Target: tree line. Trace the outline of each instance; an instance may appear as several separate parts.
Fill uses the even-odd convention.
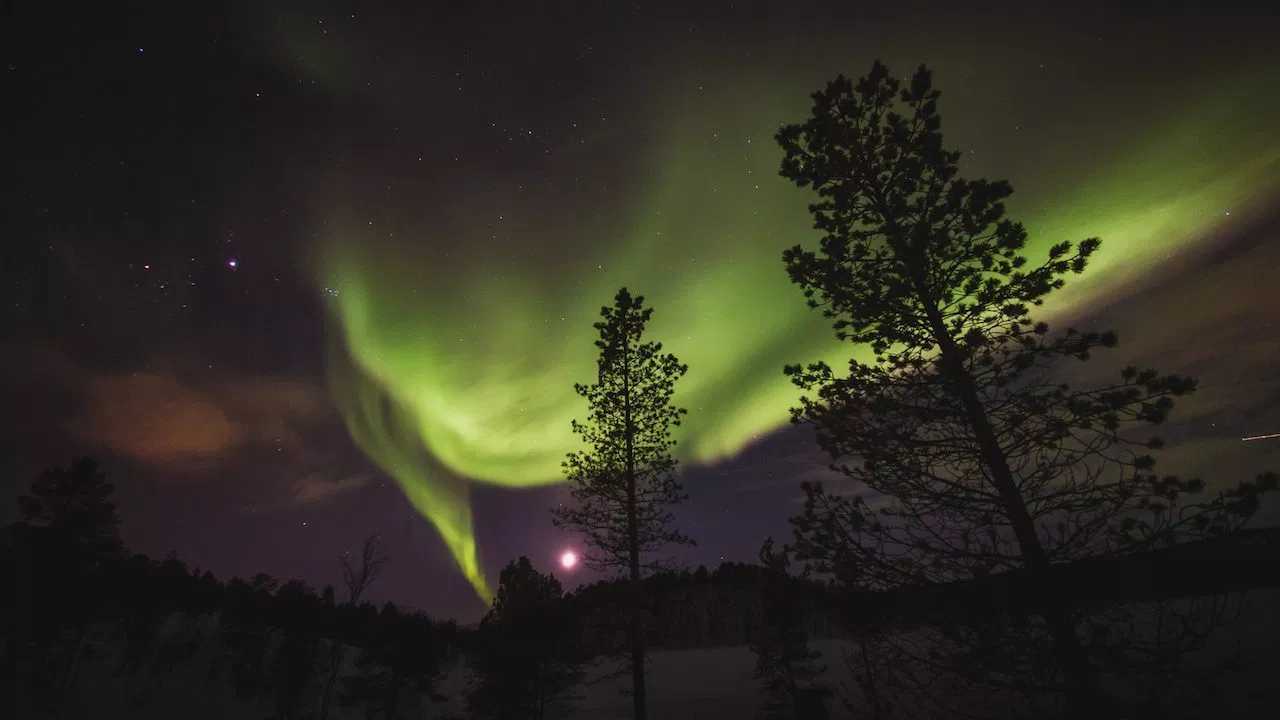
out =
[[[0,653],[8,697],[18,698],[19,716],[50,717],[81,683],[86,664],[97,663],[140,712],[178,678],[247,703],[268,702],[280,718],[348,716],[353,712],[380,718],[438,716],[457,689],[441,687],[450,669],[464,666],[472,675],[461,696],[473,717],[560,717],[568,711],[585,686],[587,669],[595,659],[629,652],[629,578],[606,579],[566,593],[552,574],[540,574],[526,557],[515,560],[501,573],[497,600],[478,628],[463,628],[385,603],[380,607],[363,599],[389,559],[386,547],[373,535],[357,555],[339,557],[339,584],[316,590],[301,580],[282,581],[265,573],[224,582],[170,554],[159,561],[121,549],[106,479],[91,460],[42,473],[21,503],[25,518],[0,532],[4,576],[9,580]],[[749,645],[757,655],[757,674],[765,708],[771,717],[823,717],[823,705],[837,695],[827,666],[808,645],[811,639],[855,638],[865,643],[895,632],[968,621],[997,622],[1004,613],[1017,613],[1023,594],[1006,587],[1016,574],[996,575],[960,583],[912,585],[873,592],[796,574],[788,552],[766,540],[758,564],[727,562],[714,569],[669,569],[643,577],[644,646],[651,651]],[[1132,556],[1058,566],[1067,575],[1059,585],[1086,591],[1072,603],[1095,611],[1131,602],[1227,593],[1280,584],[1280,575],[1261,572],[1280,544],[1280,532],[1269,528]]]
[[[1185,662],[1223,620],[1218,601],[1087,603],[1063,591],[1064,568],[1158,556],[1188,545],[1237,537],[1279,480],[1268,471],[1213,492],[1203,480],[1155,472],[1162,441],[1151,433],[1197,385],[1195,379],[1137,367],[1117,367],[1108,382],[1076,384],[1072,368],[1118,346],[1115,333],[1052,328],[1035,314],[1047,297],[1086,270],[1101,241],[1059,242],[1037,259],[1026,254],[1027,230],[1004,214],[1010,183],[961,177],[958,152],[944,146],[936,91],[927,67],[900,81],[879,61],[857,82],[839,76],[814,95],[810,117],[778,130],[782,176],[817,196],[809,208],[820,239],[816,249],[796,245],[782,253],[785,270],[811,307],[829,321],[835,338],[872,353],[837,370],[823,363],[785,367],[801,396],[791,420],[811,428],[842,481],[838,487],[804,483],[805,503],[788,544],[765,540],[752,584],[755,630],[743,634],[758,655],[757,672],[769,717],[822,718],[834,690],[821,680],[828,669],[808,646],[816,610],[803,602],[814,587],[853,649],[841,659],[853,688],[839,699],[865,717],[1130,717],[1187,712],[1212,685],[1204,668],[1191,672]],[[294,694],[309,661],[325,668],[319,714],[326,716],[332,697],[375,697],[389,719],[409,686],[426,692],[447,653],[424,649],[464,646],[477,674],[469,708],[480,717],[555,718],[567,711],[591,655],[615,654],[629,679],[633,718],[647,718],[646,657],[654,645],[655,600],[679,573],[667,550],[695,542],[674,527],[673,508],[683,500],[671,429],[698,420],[673,404],[679,380],[691,370],[645,333],[654,309],[624,287],[600,313],[596,378],[575,386],[588,411],[572,424],[583,445],[563,462],[572,502],[553,511],[553,523],[583,538],[586,565],[619,578],[594,590],[566,595],[558,580],[522,558],[504,568],[493,607],[465,643],[441,641],[454,629],[362,604],[349,582],[346,599],[299,585],[188,580],[225,599],[225,622],[241,629],[227,646],[260,648],[252,608],[284,607],[272,668],[279,718],[301,716]],[[55,596],[96,577],[105,556],[119,552],[101,483],[90,483],[85,508],[66,508],[34,494],[21,502],[25,527],[72,576],[37,566],[26,570]],[[928,598],[926,620],[855,611],[871,597]],[[59,607],[59,637],[80,648],[92,614],[84,606]],[[374,544],[360,567],[344,566],[344,578],[373,580],[386,555]],[[75,655],[47,661],[41,675],[56,685],[74,674]],[[348,648],[360,648],[361,676],[338,687],[337,674]],[[306,623],[326,623],[324,650]],[[583,621],[608,616],[602,632]],[[57,489],[56,472],[36,485]],[[76,531],[54,531],[57,516]],[[583,606],[590,594],[611,602]],[[28,632],[57,634],[37,623]]]
[[[264,573],[223,582],[207,571],[191,570],[173,553],[160,560],[126,552],[120,542],[111,486],[94,461],[82,457],[67,467],[42,472],[19,502],[21,520],[5,528],[2,537],[7,622],[0,647],[9,693],[22,713],[35,717],[53,716],[79,679],[87,663],[105,659],[114,682],[126,687],[131,704],[141,708],[179,669],[192,681],[224,683],[238,700],[268,699],[274,704],[277,718],[328,717],[333,703],[378,708],[380,717],[401,717],[401,698],[412,688],[428,693],[458,629],[451,623],[438,623],[419,612],[401,612],[389,601],[380,608],[360,598],[386,564],[386,551],[375,536],[366,541],[357,563],[341,558],[342,591],[328,585],[319,590],[296,578],[285,582]],[[353,650],[356,673],[339,678],[339,666],[347,650]]]
[[[0,565],[8,582],[0,647],[7,696],[18,699],[19,716],[52,717],[81,684],[90,664],[105,669],[112,683],[124,687],[131,707],[141,711],[178,678],[227,693],[240,702],[269,702],[276,718],[327,718],[354,711],[384,719],[408,717],[450,701],[438,684],[451,667],[466,665],[474,679],[461,698],[476,717],[557,717],[576,694],[590,660],[628,647],[629,588],[625,580],[601,580],[566,594],[555,576],[539,573],[527,558],[518,558],[502,570],[496,599],[478,627],[465,628],[387,603],[374,605],[366,597],[390,560],[389,548],[374,534],[357,554],[338,557],[335,584],[316,588],[299,579],[283,580],[264,573],[225,581],[170,554],[159,560],[126,551],[120,540],[111,484],[94,460],[83,458],[41,474],[19,500],[20,519],[0,532]],[[743,644],[760,635],[766,619],[757,598],[764,581],[761,567],[731,562],[714,569],[674,570],[646,576],[645,646],[668,649]]]

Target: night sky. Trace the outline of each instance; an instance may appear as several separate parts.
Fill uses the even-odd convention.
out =
[[[1280,466],[1280,439],[1241,442],[1243,436],[1280,432],[1280,210],[1280,59],[1274,34],[1280,18],[1242,2],[589,3],[75,2],[13,0],[0,21],[3,61],[5,342],[0,357],[3,515],[38,471],[92,453],[114,481],[127,546],[158,557],[169,551],[222,577],[265,572],[321,584],[338,582],[336,557],[376,530],[389,541],[393,560],[373,596],[468,621],[484,611],[475,587],[520,553],[546,568],[574,539],[553,529],[546,509],[563,497],[558,461],[574,446],[568,420],[586,415],[572,383],[593,379],[592,321],[622,284],[646,296],[656,312],[649,331],[691,367],[676,398],[690,413],[679,437],[690,499],[677,518],[700,545],[681,557],[691,564],[753,559],[765,535],[787,536],[786,518],[800,509],[799,481],[826,474],[806,430],[786,428],[796,393],[780,372],[785,363],[850,357],[786,279],[780,251],[813,240],[804,194],[778,177],[777,126],[804,119],[811,93],[839,72],[859,77],[878,56],[900,77],[922,62],[934,67],[948,144],[964,151],[963,174],[1009,178],[1016,190],[1010,214],[1029,226],[1033,256],[1060,240],[1104,239],[1093,269],[1051,300],[1046,319],[1119,332],[1122,347],[1072,371],[1103,375],[1132,362],[1201,377],[1201,391],[1177,409],[1159,469],[1228,484]]]

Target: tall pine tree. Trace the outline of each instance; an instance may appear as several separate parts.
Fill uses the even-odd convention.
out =
[[[555,525],[581,533],[589,548],[582,560],[592,569],[625,571],[629,582],[628,627],[628,652],[632,681],[634,717],[643,720],[646,716],[642,579],[644,572],[664,566],[661,550],[671,544],[693,544],[692,540],[672,527],[671,507],[685,499],[677,477],[671,429],[678,425],[685,411],[671,404],[675,383],[688,370],[673,355],[662,352],[662,344],[642,339],[653,310],[644,306],[643,296],[632,296],[625,287],[616,294],[614,306],[601,308],[602,320],[594,325],[600,335],[595,344],[599,351],[597,382],[590,385],[576,384],[575,391],[589,403],[590,411],[587,422],[572,422],[587,448],[569,455],[563,464],[574,504],[554,510]]]
[[[822,570],[883,585],[957,580],[1020,569],[1038,590],[1036,630],[1046,636],[1029,645],[1050,644],[1056,663],[1046,687],[1066,687],[1067,704],[1078,714],[1100,710],[1096,669],[1073,613],[1050,588],[1049,565],[1105,552],[1129,552],[1234,529],[1255,512],[1259,494],[1276,487],[1271,473],[1196,505],[1188,499],[1205,488],[1201,481],[1154,475],[1152,453],[1162,442],[1133,432],[1166,419],[1175,399],[1195,390],[1195,380],[1128,367],[1103,386],[1079,389],[1064,381],[1063,364],[1117,344],[1114,333],[1058,332],[1030,315],[1071,274],[1081,273],[1100,244],[1098,239],[1054,245],[1041,265],[1028,265],[1025,228],[1003,216],[1009,183],[958,177],[959,152],[944,149],[931,73],[922,66],[904,86],[879,62],[856,84],[840,76],[815,95],[810,119],[781,129],[782,176],[819,195],[810,209],[822,238],[817,252],[796,245],[783,255],[790,278],[832,323],[838,338],[872,349],[870,362],[850,361],[847,375],[822,364],[786,368],[797,385],[811,393],[793,413],[795,421],[811,424],[838,470],[886,499],[875,511],[862,500],[807,485],[808,504],[796,527],[799,556]],[[1010,666],[1031,662],[1021,655]]]

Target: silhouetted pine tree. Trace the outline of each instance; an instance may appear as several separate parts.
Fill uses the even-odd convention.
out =
[[[223,644],[227,651],[228,670],[237,699],[248,700],[261,696],[268,688],[267,653],[270,640],[272,594],[280,583],[274,578],[260,572],[247,582],[235,577],[227,585],[225,606],[219,631]]]
[[[528,558],[523,556],[503,569],[493,606],[482,621],[476,636],[474,667],[478,681],[468,694],[469,706],[475,715],[502,720],[541,720],[562,716],[576,696],[574,690],[581,680],[586,656],[582,649],[579,630],[564,601],[562,587],[554,575],[537,573]]]
[[[1106,386],[1078,390],[1061,379],[1062,364],[1116,345],[1114,333],[1053,332],[1029,315],[1069,274],[1082,272],[1100,241],[1059,242],[1040,266],[1027,265],[1024,227],[1003,217],[1010,184],[958,177],[959,152],[944,149],[931,74],[923,67],[903,86],[879,62],[856,84],[840,76],[814,97],[812,116],[802,124],[783,126],[776,138],[785,152],[780,174],[819,195],[810,208],[823,239],[817,252],[796,245],[783,255],[790,277],[833,324],[838,338],[872,349],[870,361],[851,360],[845,375],[822,363],[786,368],[796,385],[812,393],[793,414],[795,421],[810,424],[838,470],[886,500],[873,511],[862,498],[826,492],[820,484],[807,484],[808,504],[796,527],[799,558],[838,576],[854,565],[873,586],[945,581],[1022,569],[1038,592],[1034,615],[1020,631],[985,636],[986,650],[954,665],[974,682],[1012,674],[1020,693],[1064,688],[1069,707],[1078,714],[1101,711],[1096,662],[1082,638],[1087,636],[1046,580],[1049,565],[1102,552],[1130,552],[1233,530],[1256,511],[1259,494],[1277,487],[1272,473],[1197,504],[1187,503],[1205,484],[1152,473],[1159,439],[1134,439],[1133,429],[1164,421],[1177,398],[1195,390],[1194,379],[1128,367]],[[1049,658],[1038,651],[1046,643],[1055,650]]]
[[[554,513],[555,525],[581,533],[589,547],[583,559],[590,568],[626,571],[629,581],[629,661],[632,677],[633,708],[636,720],[646,719],[644,664],[645,646],[642,619],[641,577],[644,571],[664,567],[658,554],[669,544],[693,544],[690,538],[671,528],[671,507],[685,499],[675,474],[677,463],[671,453],[675,443],[670,434],[685,411],[670,404],[676,382],[688,369],[671,354],[662,354],[662,344],[642,339],[652,311],[641,296],[633,296],[624,288],[617,293],[614,306],[601,308],[602,320],[594,325],[601,337],[595,343],[600,352],[597,381],[590,385],[576,384],[575,391],[589,402],[590,414],[586,423],[573,422],[573,430],[581,436],[588,449],[570,454],[563,464],[575,505],[558,508]]]
[[[158,563],[138,555],[142,562],[133,566],[143,571],[145,576],[130,578],[140,583],[139,593],[130,599],[139,605],[125,608],[136,612],[124,622],[126,654],[119,669],[132,675],[135,680],[131,700],[133,707],[142,707],[160,689],[179,664],[189,660],[197,651],[198,640],[194,637],[195,617],[201,610],[196,592],[196,580],[188,571],[185,563],[171,551]],[[117,607],[115,611],[120,618],[122,608]]]
[[[358,674],[345,680],[345,687],[339,698],[342,705],[365,705],[365,717],[370,719],[379,717],[392,720],[400,717],[401,691],[404,684],[389,664],[395,652],[396,636],[399,613],[394,603],[387,602],[376,616],[376,621],[371,628],[355,661]]]
[[[272,658],[272,672],[277,711],[276,720],[293,720],[308,712],[307,699],[312,697],[320,668],[321,656],[319,618],[320,602],[315,590],[301,580],[293,579],[283,584],[276,593],[272,607],[275,623],[282,633],[281,641],[276,645]]]
[[[17,498],[21,521],[31,526],[44,529],[51,550],[63,554],[57,559],[67,562],[75,562],[75,569],[95,567],[108,559],[118,556],[122,551],[118,530],[119,521],[111,497],[114,486],[108,482],[94,460],[84,457],[76,459],[68,468],[56,468],[43,472],[31,485],[30,494]]]
[[[365,717],[392,720],[420,715],[419,703],[424,697],[434,702],[446,699],[432,691],[434,682],[439,673],[446,646],[446,628],[437,627],[428,617],[419,613],[401,614],[393,603],[388,602],[377,615],[355,661],[358,674],[345,680],[338,700],[345,706],[361,705],[365,706]]]
[[[102,601],[108,589],[102,581],[109,569],[124,558],[115,508],[110,498],[113,488],[92,458],[77,458],[66,468],[54,468],[41,473],[30,485],[30,494],[18,497],[19,520],[10,535],[15,545],[14,593],[20,596],[18,607],[25,620],[13,639],[18,655],[19,687],[24,698],[50,713],[75,682],[93,623],[109,608]]]
[[[751,645],[757,657],[755,676],[768,697],[760,717],[772,720],[810,720],[826,717],[825,698],[831,693],[821,680],[826,667],[818,663],[822,654],[809,649],[800,588],[789,573],[790,559],[786,548],[775,552],[772,537],[764,543],[758,556],[764,569],[761,585],[762,622]]]

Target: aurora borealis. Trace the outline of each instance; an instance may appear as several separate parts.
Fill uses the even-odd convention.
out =
[[[740,114],[753,95],[781,96],[783,83],[771,92],[736,86],[707,101],[660,98],[645,104],[667,108],[670,117],[702,121],[652,126],[653,147],[631,212],[595,232],[620,239],[595,254],[596,266],[579,260],[594,238],[568,221],[516,236],[536,250],[539,262],[572,269],[541,278],[516,263],[494,263],[481,237],[460,241],[482,251],[442,263],[406,261],[400,241],[341,218],[326,218],[318,280],[337,291],[330,303],[344,342],[331,377],[344,415],[360,447],[399,481],[420,511],[439,529],[467,577],[484,593],[465,487],[455,477],[515,488],[558,482],[560,461],[576,447],[569,420],[584,413],[572,383],[589,379],[594,366],[592,321],[613,287],[642,287],[658,310],[650,332],[693,369],[675,399],[692,417],[676,433],[685,462],[704,463],[730,457],[756,438],[785,426],[797,392],[779,370],[786,363],[822,359],[838,366],[849,354],[791,287],[778,261],[778,248],[806,233],[805,197],[776,176],[778,152],[771,136],[780,118],[803,118],[805,93],[783,110],[769,105]],[[1255,153],[1263,128],[1247,126],[1256,77],[1231,86],[1202,90],[1178,113],[1162,120],[1146,140],[1053,196],[1019,196],[1017,207],[1031,230],[1033,258],[1058,241],[1098,235],[1107,239],[1093,270],[1060,298],[1056,313],[1078,312],[1094,297],[1133,279],[1133,269],[1159,270],[1176,254],[1212,237],[1233,215],[1247,217],[1280,188],[1273,175],[1280,164],[1280,146]],[[1226,131],[1243,142],[1205,153],[1203,138]],[[377,414],[383,403],[395,409],[390,423]],[[429,218],[408,234],[431,234]],[[444,466],[445,473],[428,465],[428,456]]]
[[[837,14],[817,3],[753,12],[737,6],[614,8],[569,4],[555,10],[500,3],[485,10],[436,11],[406,4],[367,9],[328,2],[239,6],[181,26],[199,42],[147,24],[121,41],[112,89],[124,110],[95,109],[100,152],[56,177],[38,168],[38,142],[22,165],[31,190],[29,262],[82,288],[23,329],[66,363],[39,362],[48,382],[93,401],[101,387],[125,385],[115,418],[159,411],[200,418],[188,438],[140,436],[125,443],[96,442],[156,476],[182,465],[192,476],[246,475],[201,502],[297,519],[321,502],[336,524],[344,501],[391,478],[448,551],[405,567],[405,577],[462,574],[476,595],[487,596],[487,578],[527,541],[485,542],[485,514],[540,515],[559,493],[560,461],[575,445],[568,421],[584,413],[572,386],[593,373],[592,322],[620,285],[644,294],[655,310],[650,332],[690,367],[676,398],[690,413],[678,436],[680,456],[695,477],[709,466],[741,469],[744,488],[759,483],[750,446],[777,447],[797,393],[780,372],[785,363],[849,357],[782,271],[781,249],[811,239],[806,195],[779,178],[775,130],[809,112],[808,94],[838,72],[859,76],[880,56],[901,76],[923,61],[934,69],[949,144],[966,150],[964,174],[1008,178],[1016,189],[1009,214],[1029,227],[1033,257],[1058,241],[1103,238],[1093,269],[1057,295],[1049,319],[1103,319],[1152,362],[1194,350],[1177,339],[1179,320],[1157,314],[1181,297],[1216,297],[1223,318],[1271,313],[1225,292],[1194,289],[1224,266],[1205,262],[1266,225],[1280,188],[1280,137],[1275,128],[1280,61],[1262,49],[1263,28],[1220,6],[1191,9],[1140,3],[1122,13],[1098,4],[890,10],[855,4]],[[133,214],[57,203],[61,181],[84,206],[105,186],[125,198]],[[29,46],[14,75],[41,69],[31,88],[67,71]],[[112,345],[110,358],[66,337],[80,331]],[[94,433],[91,411],[68,432],[92,445]],[[75,218],[51,230],[40,209],[49,205]],[[149,94],[169,79],[185,87],[170,101]],[[40,136],[50,148],[67,144],[75,126]],[[785,521],[777,492],[757,503]],[[700,519],[699,541],[729,531]],[[1275,256],[1263,239],[1249,251],[1258,263]],[[122,279],[92,276],[94,265],[119,267]],[[45,290],[15,281],[28,305]],[[176,59],[163,70],[136,69],[167,54]],[[291,554],[314,546],[329,540],[290,540]],[[794,488],[805,471],[770,482]],[[224,425],[227,432],[212,439],[198,428]],[[150,529],[156,543],[184,541]],[[128,153],[128,176],[112,164]],[[69,176],[96,178],[82,188]]]

